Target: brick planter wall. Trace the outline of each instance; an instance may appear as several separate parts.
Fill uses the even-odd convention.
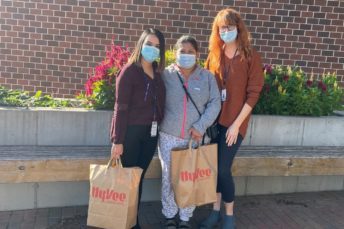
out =
[[[117,44],[133,46],[144,28],[155,27],[164,32],[168,45],[173,45],[177,38],[184,34],[193,34],[199,41],[201,46],[202,58],[206,57],[207,43],[213,18],[219,10],[225,7],[232,6],[240,12],[245,20],[254,39],[254,45],[261,53],[265,63],[289,65],[299,65],[308,73],[313,72],[316,77],[325,72],[336,72],[340,81],[344,82],[344,1],[304,0],[259,0],[255,1],[235,0],[196,0],[192,1],[180,0],[161,0],[157,1],[149,0],[0,0],[0,85],[12,88],[17,88],[32,91],[40,90],[58,97],[72,97],[79,91],[83,89],[83,85],[88,76],[89,68],[94,66],[103,59],[105,49],[113,37]]]

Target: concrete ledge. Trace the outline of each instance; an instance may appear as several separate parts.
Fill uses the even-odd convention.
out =
[[[106,164],[110,153],[108,136],[112,111],[93,111],[82,109],[48,109],[0,108],[0,210],[12,210],[62,206],[85,205],[88,201],[89,185],[88,180],[90,163]],[[299,192],[308,191],[344,190],[344,117],[335,116],[314,118],[303,117],[265,116],[255,115],[251,120],[247,135],[233,165],[233,173],[235,177],[237,195],[244,195]],[[161,170],[159,159],[155,156],[146,175],[144,183],[143,200],[160,200]]]
[[[106,164],[110,154],[110,147],[66,147],[34,147],[24,146],[20,147],[0,146],[0,183],[7,183],[37,182],[70,181],[84,181],[89,179],[89,164]],[[232,171],[235,176],[300,176],[323,175],[344,175],[344,147],[281,147],[243,146],[239,151],[237,156],[234,162]],[[161,178],[161,168],[159,158],[155,156],[144,178],[151,179]]]
[[[344,117],[333,116],[315,117],[304,117],[282,116],[273,116],[255,115],[251,121],[251,131],[246,140],[248,145],[261,146],[344,146],[344,122]]]
[[[8,184],[0,184],[0,211],[16,210],[40,208],[51,207],[62,207],[82,205],[87,205],[89,197],[89,181],[79,181],[77,182],[55,182]],[[261,177],[259,176],[249,177],[234,177],[236,188],[236,196],[268,194],[289,193],[301,192],[335,191],[344,190],[344,176],[280,176]],[[144,180],[142,197],[142,201],[159,201],[161,197],[161,179],[150,179]]]
[[[24,108],[0,108],[0,145],[37,145],[41,146],[52,145],[80,145],[101,146],[110,144],[109,137],[109,130],[112,112],[108,111],[98,111],[82,109],[66,109],[32,108],[28,109]]]
[[[0,145],[35,145],[39,146],[58,145],[100,146],[109,145],[109,131],[112,111],[98,111],[82,109],[49,109],[35,108],[33,109],[0,107]],[[253,115],[246,137],[243,143],[245,145],[276,146],[344,146],[344,117],[337,116],[315,117],[270,116],[268,115]]]

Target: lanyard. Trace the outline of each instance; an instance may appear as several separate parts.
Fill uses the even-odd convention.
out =
[[[238,47],[235,51],[235,52],[231,60],[231,61],[230,65],[229,63],[227,68],[226,64],[225,57],[223,57],[224,65],[224,74],[222,78],[222,83],[224,87],[226,85],[227,77],[231,70],[231,66],[233,66],[234,58],[236,56],[238,49]],[[225,56],[224,52],[223,55],[224,56]]]
[[[144,75],[144,80],[146,84],[145,94],[144,98],[144,102],[147,102],[147,99],[149,91],[152,91],[153,103],[153,121],[156,121],[157,105],[157,82],[155,80],[155,76],[152,80],[152,84],[155,85],[155,89],[153,90],[149,90],[150,88],[150,83],[147,77],[148,77],[145,72]]]

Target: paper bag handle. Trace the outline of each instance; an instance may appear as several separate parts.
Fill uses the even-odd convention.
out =
[[[115,167],[120,166],[118,167],[123,168],[123,166],[120,158],[114,159],[115,158],[111,158],[108,162],[107,167],[108,169],[111,165],[111,167]]]
[[[189,142],[189,149],[192,149],[193,142],[195,142],[192,138],[191,138]],[[195,143],[198,143],[198,147],[201,145],[200,142],[197,142]]]

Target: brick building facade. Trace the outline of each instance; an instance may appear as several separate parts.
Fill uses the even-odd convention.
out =
[[[155,27],[164,32],[168,46],[173,45],[177,38],[184,34],[193,34],[200,42],[202,58],[206,57],[207,48],[211,25],[214,17],[219,10],[229,6],[238,10],[242,15],[253,37],[253,44],[261,53],[265,64],[299,65],[308,73],[313,72],[316,77],[325,72],[336,72],[340,81],[344,83],[344,1],[312,0],[260,0],[254,1],[236,0],[100,0],[0,0],[0,85],[10,88],[16,88],[31,91],[41,90],[57,97],[71,97],[83,89],[83,85],[88,76],[89,69],[101,61],[105,53],[105,49],[113,37],[119,45],[127,45],[132,48],[144,28]]]

